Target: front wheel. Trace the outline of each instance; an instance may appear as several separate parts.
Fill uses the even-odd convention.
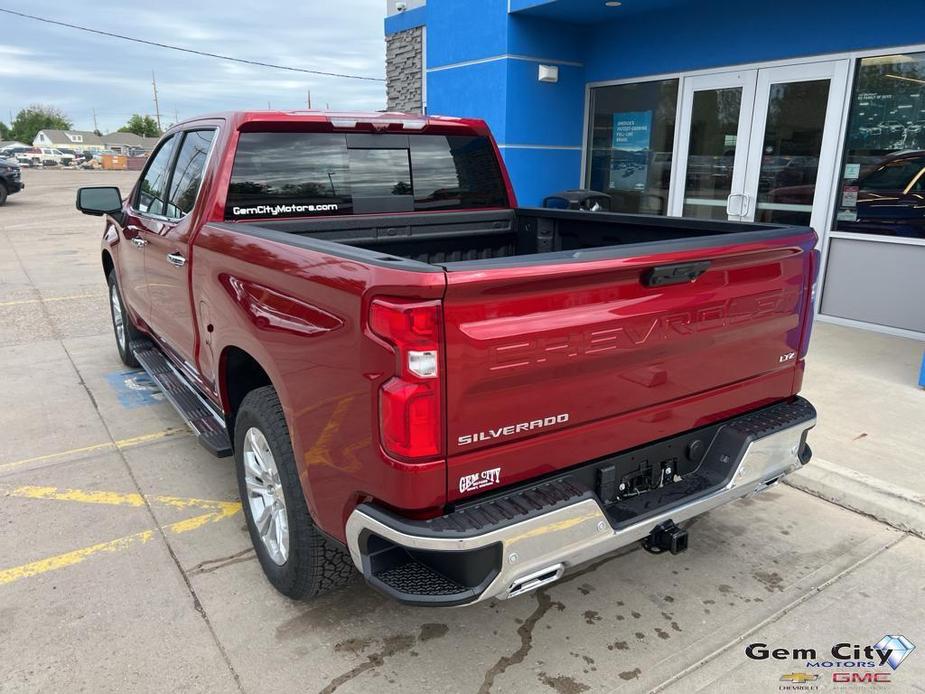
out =
[[[250,536],[263,571],[272,585],[282,594],[295,599],[310,598],[347,583],[355,577],[355,571],[349,555],[320,531],[311,519],[299,479],[287,426],[280,402],[274,388],[267,386],[252,391],[244,398],[236,417],[234,450],[239,490]]]
[[[107,278],[109,291],[109,300],[114,333],[120,358],[125,365],[136,369],[139,365],[131,348],[131,342],[140,339],[142,335],[133,324],[125,308],[116,278],[115,271],[111,270]]]
[[[6,187],[4,183],[0,182],[0,206],[3,206],[6,202],[8,196],[8,192]]]

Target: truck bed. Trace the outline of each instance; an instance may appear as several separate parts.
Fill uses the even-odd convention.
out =
[[[266,220],[234,223],[237,231],[248,228],[262,236],[286,240],[281,234],[349,246],[370,251],[374,256],[389,256],[434,265],[486,263],[493,265],[531,262],[531,256],[551,254],[550,261],[586,258],[592,250],[611,249],[611,256],[637,254],[641,245],[659,244],[645,252],[732,243],[794,232],[788,227],[707,220],[682,219],[581,211],[521,208],[513,210],[395,214],[318,219]]]

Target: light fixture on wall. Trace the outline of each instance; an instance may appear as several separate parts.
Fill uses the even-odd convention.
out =
[[[558,66],[552,65],[546,65],[540,64],[538,68],[538,80],[542,82],[553,83],[558,82]]]

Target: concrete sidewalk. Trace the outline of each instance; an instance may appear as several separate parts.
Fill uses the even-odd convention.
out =
[[[803,393],[819,410],[818,422],[809,439],[815,455],[812,464],[788,479],[789,484],[846,507],[868,515],[925,538],[925,471],[921,462],[925,444],[925,391],[916,385],[925,342],[819,322],[815,326],[807,364]]]

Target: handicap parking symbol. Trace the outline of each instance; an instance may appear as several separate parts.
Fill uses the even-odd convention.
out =
[[[131,409],[157,404],[164,401],[164,395],[159,388],[143,370],[130,370],[107,374],[106,379],[115,392],[120,403],[124,408]]]

